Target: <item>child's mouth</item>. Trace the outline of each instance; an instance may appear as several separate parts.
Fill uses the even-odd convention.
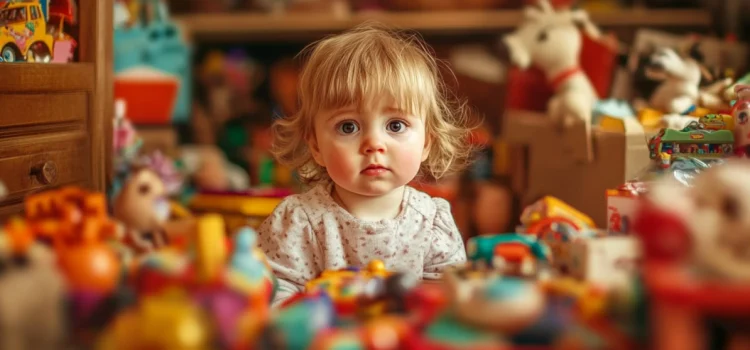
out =
[[[389,171],[389,169],[380,165],[371,165],[361,171],[361,174],[372,176],[382,175],[383,174],[388,171]]]

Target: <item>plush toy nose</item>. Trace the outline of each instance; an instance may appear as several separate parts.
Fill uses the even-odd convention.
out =
[[[689,253],[692,244],[689,233],[684,221],[677,215],[650,203],[647,199],[642,199],[635,217],[633,229],[642,242],[643,252],[645,260],[650,261],[675,262],[686,258]]]

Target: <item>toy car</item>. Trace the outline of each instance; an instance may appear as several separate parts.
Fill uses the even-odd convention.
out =
[[[38,1],[18,2],[11,1],[6,3],[4,7],[0,8],[0,61],[7,62],[27,61],[34,62],[51,62],[53,53],[53,36],[47,33],[46,20],[46,15],[43,11]]]

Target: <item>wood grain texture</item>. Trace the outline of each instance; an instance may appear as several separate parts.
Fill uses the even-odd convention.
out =
[[[112,147],[112,119],[114,114],[112,76],[112,0],[80,0],[78,4],[79,14],[79,62],[66,64],[6,63],[0,64],[0,144],[0,179],[8,187],[9,196],[0,202],[0,219],[19,213],[23,208],[23,198],[32,193],[66,185],[74,185],[97,191],[105,191],[110,170]],[[36,176],[33,170],[47,163],[45,176]]]
[[[183,24],[189,35],[198,40],[216,41],[235,40],[242,38],[257,40],[272,38],[280,35],[284,37],[303,37],[315,33],[328,33],[342,31],[367,21],[375,21],[399,28],[409,29],[427,33],[441,33],[451,35],[471,33],[494,33],[515,28],[523,18],[522,10],[460,10],[458,11],[420,11],[355,13],[348,15],[339,15],[323,13],[292,13],[280,15],[271,15],[248,12],[190,14],[176,17],[177,21]],[[589,12],[593,21],[602,27],[680,27],[691,26],[706,27],[712,24],[711,14],[701,10],[685,9],[653,9],[635,8],[615,11],[595,11]]]
[[[3,82],[0,85],[0,94],[9,93],[35,93],[50,92],[73,91],[90,91],[94,81],[94,65],[90,63],[51,64],[31,63],[2,63],[0,66],[0,80]]]
[[[31,137],[22,136],[0,140],[0,173],[8,191],[8,196],[1,204],[16,202],[27,194],[73,182],[91,183],[90,178],[89,145],[87,134],[82,132],[67,132],[62,133]],[[34,170],[49,162],[55,169],[55,180],[47,184],[39,177],[33,174]]]
[[[72,123],[85,123],[88,112],[88,94],[82,90],[75,92],[47,93],[32,93],[28,94],[16,93],[10,93],[0,94],[0,129],[12,127],[20,127],[47,124]]]
[[[89,120],[90,135],[91,139],[92,183],[94,189],[104,192],[111,175],[112,133],[112,121],[114,113],[112,74],[113,74],[112,49],[113,26],[112,22],[113,8],[112,0],[82,0],[79,2],[80,20],[80,56],[82,61],[93,63],[93,81],[90,90],[93,97],[89,105],[92,116]]]

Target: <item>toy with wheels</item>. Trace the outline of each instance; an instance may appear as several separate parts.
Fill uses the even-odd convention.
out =
[[[0,10],[0,22],[5,24],[0,27],[0,62],[38,62],[47,63],[52,61],[53,36],[47,33],[45,14],[38,2],[10,2],[6,3]]]

